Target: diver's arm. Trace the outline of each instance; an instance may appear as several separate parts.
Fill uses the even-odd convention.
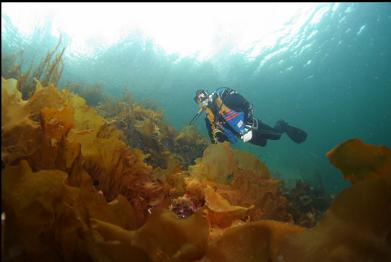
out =
[[[211,124],[208,118],[206,116],[205,121],[205,122],[208,133],[211,143],[216,143],[216,141],[213,135],[212,128]]]
[[[228,140],[223,131],[215,126],[214,124],[213,127],[208,118],[205,118],[206,124],[207,129],[208,133],[211,143],[215,144],[219,142],[221,142],[228,141]]]

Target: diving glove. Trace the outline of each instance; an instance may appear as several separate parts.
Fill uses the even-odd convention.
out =
[[[247,142],[252,139],[252,131],[251,126],[247,126],[246,124],[246,126],[243,133],[242,132],[241,138],[243,142]]]

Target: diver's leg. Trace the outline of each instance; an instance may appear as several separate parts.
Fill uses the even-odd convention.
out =
[[[297,143],[301,143],[305,141],[307,137],[307,133],[303,130],[296,127],[290,125],[286,122],[282,120],[278,121],[277,121],[273,129],[282,133],[286,133],[290,139]]]
[[[305,131],[298,128],[290,125],[286,122],[282,120],[276,122],[275,126],[273,128],[266,124],[258,120],[258,127],[253,130],[253,138],[250,142],[257,145],[264,146],[266,145],[268,139],[272,140],[276,140],[280,139],[282,134],[286,133],[290,139],[297,143],[301,143],[305,141],[307,137],[307,133]]]
[[[273,128],[266,124],[258,120],[258,128],[254,130],[257,134],[258,133],[267,139],[276,140],[280,139],[282,134],[284,133],[279,130],[274,128]]]
[[[253,134],[252,138],[249,142],[255,145],[262,146],[266,146],[267,140],[261,133],[256,130],[253,130]]]
[[[278,131],[264,123],[263,124],[260,120],[256,120],[258,121],[258,125],[253,130],[253,136],[251,140],[250,139],[250,143],[260,146],[265,146],[267,142],[267,139],[273,140],[277,140],[281,138],[282,133]]]

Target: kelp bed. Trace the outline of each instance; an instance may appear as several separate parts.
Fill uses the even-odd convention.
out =
[[[302,184],[298,184],[288,197],[283,195],[279,181],[271,177],[267,168],[260,160],[249,153],[232,149],[228,143],[209,145],[191,128],[178,132],[163,123],[161,114],[135,103],[117,102],[94,108],[88,106],[83,98],[66,89],[60,90],[52,83],[44,84],[37,78],[35,87],[29,87],[28,99],[23,99],[20,80],[2,78],[2,209],[5,217],[2,221],[2,260],[7,261],[391,261],[391,150],[385,147],[365,144],[354,138],[337,146],[327,154],[332,164],[339,169],[353,185],[336,196],[330,207],[317,224],[298,211],[306,209],[311,214],[320,215],[309,210],[314,206],[302,195],[320,197]],[[327,206],[323,200],[318,205]],[[295,201],[303,206],[292,205]]]

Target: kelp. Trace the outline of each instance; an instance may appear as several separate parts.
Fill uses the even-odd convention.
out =
[[[233,177],[243,171],[260,178],[269,178],[270,176],[267,168],[259,159],[248,153],[237,150],[233,150],[228,142],[223,142],[225,143],[212,144],[204,151],[202,157],[195,160],[196,164],[189,167],[189,170],[193,176],[203,180],[209,180],[214,182],[218,182],[222,184],[226,184],[232,182]],[[215,164],[219,162],[219,166]]]
[[[256,208],[250,212],[250,221],[256,221],[260,219],[271,219],[288,222],[293,222],[292,215],[288,212],[289,202],[283,195],[281,189],[281,182],[272,178],[262,178],[256,175],[247,172],[243,172],[235,177],[232,183],[232,189],[233,189],[240,193],[238,198],[233,198],[231,202],[238,204],[247,206],[253,204]]]
[[[188,167],[189,165],[194,164],[194,159],[201,156],[201,154],[205,149],[208,143],[203,136],[200,135],[200,134],[194,126],[188,125],[178,132],[175,136],[174,141],[174,145],[171,150],[175,155],[182,162],[184,167]]]
[[[352,170],[355,170],[352,188],[346,189],[337,195],[329,209],[318,225],[312,230],[307,230],[300,234],[294,234],[285,240],[284,248],[280,251],[285,260],[298,261],[391,261],[391,173],[389,169],[390,164],[391,150],[383,146],[368,145],[357,139],[353,139],[340,144],[327,154],[331,162],[342,171],[346,179],[352,179]]]
[[[158,121],[161,121],[161,114],[148,109],[145,109],[140,105],[123,101],[115,102],[108,100],[105,104],[101,104],[98,108],[98,111],[105,116],[111,121],[116,124],[116,127],[123,131],[127,144],[135,148],[143,150],[147,157],[145,161],[155,167],[166,167],[166,156],[160,152],[169,152],[164,147],[161,140],[163,136],[160,131]]]
[[[42,135],[40,124],[34,121],[30,117],[30,111],[27,105],[28,102],[22,100],[21,94],[17,89],[17,81],[14,79],[10,79],[6,80],[2,78],[2,161],[6,164],[14,163],[24,157],[32,154],[36,151],[38,146],[37,142]]]
[[[85,99],[88,105],[91,106],[95,107],[109,99],[112,99],[105,91],[103,84],[103,83],[99,82],[91,85],[85,84],[72,83],[68,82],[65,86],[67,90],[77,94]]]
[[[102,195],[92,187],[73,187],[68,185],[65,172],[54,170],[47,170],[33,173],[26,161],[21,161],[20,165],[13,167],[7,167],[2,176],[4,208],[8,218],[5,225],[5,252],[3,256],[6,260],[21,261],[27,259],[31,261],[56,261],[60,260],[71,261],[93,261],[127,259],[117,254],[134,256],[142,261],[186,261],[201,258],[207,245],[208,228],[206,220],[201,213],[196,214],[187,220],[181,220],[167,210],[154,209],[147,222],[142,227],[138,228],[133,209],[123,197],[119,197],[108,204]],[[18,253],[12,253],[15,248]]]
[[[297,180],[295,185],[296,186],[284,192],[284,196],[288,199],[289,203],[289,212],[291,213],[296,224],[307,227],[312,227],[316,225],[325,212],[330,206],[332,199],[330,195],[322,188],[316,187],[312,185],[305,181]]]
[[[274,219],[282,221],[292,221],[292,217],[287,210],[288,206],[288,201],[282,194],[279,181],[271,178],[268,171],[267,167],[251,154],[232,149],[229,142],[210,145],[204,152],[203,157],[196,160],[196,164],[189,167],[191,176],[186,180],[189,187],[189,191],[195,193],[194,199],[200,199],[204,188],[209,184],[213,186],[219,194],[232,204],[248,208],[254,206],[247,214],[249,221],[255,221],[261,219]]]
[[[279,250],[285,238],[291,234],[303,231],[303,228],[290,224],[267,220],[262,220],[264,221],[253,222],[231,228],[225,231],[223,235],[213,240],[209,244],[208,249],[205,255],[200,261],[204,262],[211,261],[231,262],[240,261],[258,261],[263,262],[274,261],[290,261],[290,258],[283,260],[279,254]]]
[[[23,72],[22,67],[24,67],[23,51],[16,54],[9,54],[2,56],[2,77],[16,79],[18,80],[17,89],[21,92],[23,99],[27,99],[33,95],[35,90],[36,85],[35,81],[37,80],[41,82],[43,86],[53,85],[57,85],[61,77],[64,68],[62,59],[65,51],[65,46],[61,50],[60,48],[62,40],[60,37],[55,47],[47,52],[47,53],[35,67],[33,66],[34,62],[33,60],[25,72]]]
[[[131,207],[122,197],[111,203],[107,203],[102,195],[91,187],[84,187],[80,188],[69,186],[66,179],[67,173],[57,170],[45,170],[33,172],[26,161],[21,161],[18,166],[7,167],[2,175],[2,189],[4,210],[7,215],[7,219],[5,223],[5,237],[4,241],[5,249],[4,260],[19,261],[27,260],[32,261],[91,261],[99,255],[97,251],[99,245],[103,244],[98,235],[93,231],[90,219],[94,218],[115,225],[130,229],[135,229],[135,218]]]
[[[151,202],[155,202],[165,194],[164,189],[160,184],[151,177],[152,168],[144,162],[145,156],[141,150],[129,148],[123,140],[123,133],[99,115],[95,109],[89,107],[81,97],[72,95],[69,91],[65,91],[66,99],[75,109],[75,128],[69,135],[70,139],[81,144],[81,152],[83,156],[83,166],[92,177],[97,188],[102,191],[107,200],[112,200],[119,194],[124,195],[133,205],[136,208],[140,223],[143,223],[146,216],[147,208]]]
[[[328,211],[317,226],[310,230],[274,221],[259,221],[236,227],[225,231],[223,235],[210,243],[208,251],[201,261],[334,261],[389,261],[391,257],[391,223],[391,211],[390,207],[391,195],[391,174],[388,170],[389,160],[391,152],[388,148],[364,144],[358,140],[350,140],[338,146],[329,152],[330,161],[343,171],[347,179],[351,179],[350,170],[361,170],[361,180],[354,183],[352,187],[345,190],[336,197]],[[363,163],[363,159],[371,159]]]
[[[391,174],[390,169],[391,150],[385,147],[365,144],[358,140],[349,140],[336,147],[327,154],[333,164],[344,173],[345,178],[352,182],[352,186],[337,195],[319,223],[310,229],[294,225],[288,201],[281,192],[281,183],[270,175],[267,167],[253,155],[232,149],[229,143],[211,144],[190,168],[185,168],[182,160],[170,151],[164,156],[165,167],[153,167],[146,162],[147,156],[142,150],[130,146],[126,141],[131,138],[124,131],[128,130],[137,133],[136,120],[156,124],[160,133],[149,133],[149,139],[160,142],[177,140],[187,144],[195,134],[178,136],[171,128],[165,129],[160,116],[139,106],[134,113],[126,106],[117,112],[125,115],[127,129],[118,128],[118,123],[99,115],[96,109],[89,107],[84,99],[66,90],[60,91],[53,85],[45,86],[38,82],[32,97],[24,102],[15,80],[2,79],[2,193],[3,210],[6,216],[4,223],[4,248],[1,257],[6,261],[124,261],[130,258],[136,261],[366,261],[387,261],[391,259]],[[186,205],[190,209],[175,209]]]
[[[194,178],[202,181],[207,180],[218,183],[223,184],[228,184],[230,179],[232,178],[235,172],[239,169],[235,160],[234,153],[231,149],[230,145],[227,141],[226,143],[213,144],[209,145],[207,149],[203,153],[202,158],[195,159],[195,165],[189,167],[189,171]]]
[[[207,246],[208,229],[206,220],[200,212],[197,213],[185,220],[177,218],[174,214],[169,211],[161,209],[154,209],[147,223],[140,228],[134,231],[128,231],[116,226],[96,220],[93,221],[95,229],[103,236],[104,240],[115,240],[124,243],[127,247],[140,249],[148,254],[149,261],[194,261],[202,257]]]
[[[126,88],[123,99],[115,101],[109,98],[105,100],[97,106],[98,112],[114,123],[118,129],[122,130],[126,141],[129,146],[140,149],[147,155],[146,162],[154,167],[167,168],[169,160],[173,158],[178,160],[185,170],[189,165],[193,164],[194,159],[202,155],[203,150],[207,147],[207,141],[192,127],[187,127],[179,132],[165,123],[162,112],[154,110],[134,100],[129,92]]]
[[[365,144],[360,140],[356,139],[352,139],[331,150],[327,154],[331,163],[337,167],[344,174],[344,178],[354,183],[370,177],[385,176],[391,174],[391,157],[388,147]]]
[[[22,75],[21,70],[21,66],[23,63],[23,50],[18,51],[20,52],[10,53],[2,53],[1,60],[1,76],[7,79],[14,78],[12,79],[17,79]]]
[[[10,85],[10,80],[2,79],[2,91],[3,97],[2,110],[4,119],[2,137],[4,142],[2,145],[2,160],[7,164],[15,163],[23,159],[28,160],[34,170],[58,168],[64,171],[72,165],[70,159],[76,158],[77,153],[71,153],[78,146],[65,139],[70,130],[73,128],[73,110],[68,106],[64,105],[64,101],[54,86],[43,88],[38,82],[36,91],[29,101],[22,101],[20,92],[15,89],[15,85]],[[15,92],[13,96],[8,95],[12,92]]]
[[[20,92],[18,92],[17,87],[17,79],[6,79],[2,78],[2,84],[1,96],[2,110],[1,114],[2,124],[2,129],[6,132],[16,126],[20,124],[20,122],[25,121],[28,116],[28,112],[26,108],[26,102],[22,100]]]
[[[122,140],[122,133],[113,127],[92,108],[88,107],[84,99],[73,94],[67,90],[59,91],[54,86],[44,87],[38,82],[34,95],[27,101],[22,101],[15,87],[15,82],[3,80],[2,90],[4,94],[3,113],[4,119],[10,121],[4,122],[2,136],[4,142],[2,146],[2,160],[7,164],[14,164],[23,159],[27,160],[34,171],[45,169],[57,169],[70,172],[74,160],[80,158],[82,166],[94,181],[97,188],[101,190],[109,202],[120,193],[131,199],[137,208],[141,224],[145,216],[146,207],[157,199],[161,199],[162,187],[152,179],[150,175],[152,168],[144,163],[145,155],[139,150],[129,148]],[[19,119],[15,122],[8,119]],[[16,117],[21,117],[23,121]]]
[[[205,204],[207,215],[211,230],[210,237],[214,239],[216,234],[220,234],[224,231],[220,229],[228,228],[232,225],[239,220],[243,220],[247,215],[248,211],[254,207],[253,205],[249,207],[245,207],[233,205],[226,199],[209,185],[208,184],[204,190]]]

